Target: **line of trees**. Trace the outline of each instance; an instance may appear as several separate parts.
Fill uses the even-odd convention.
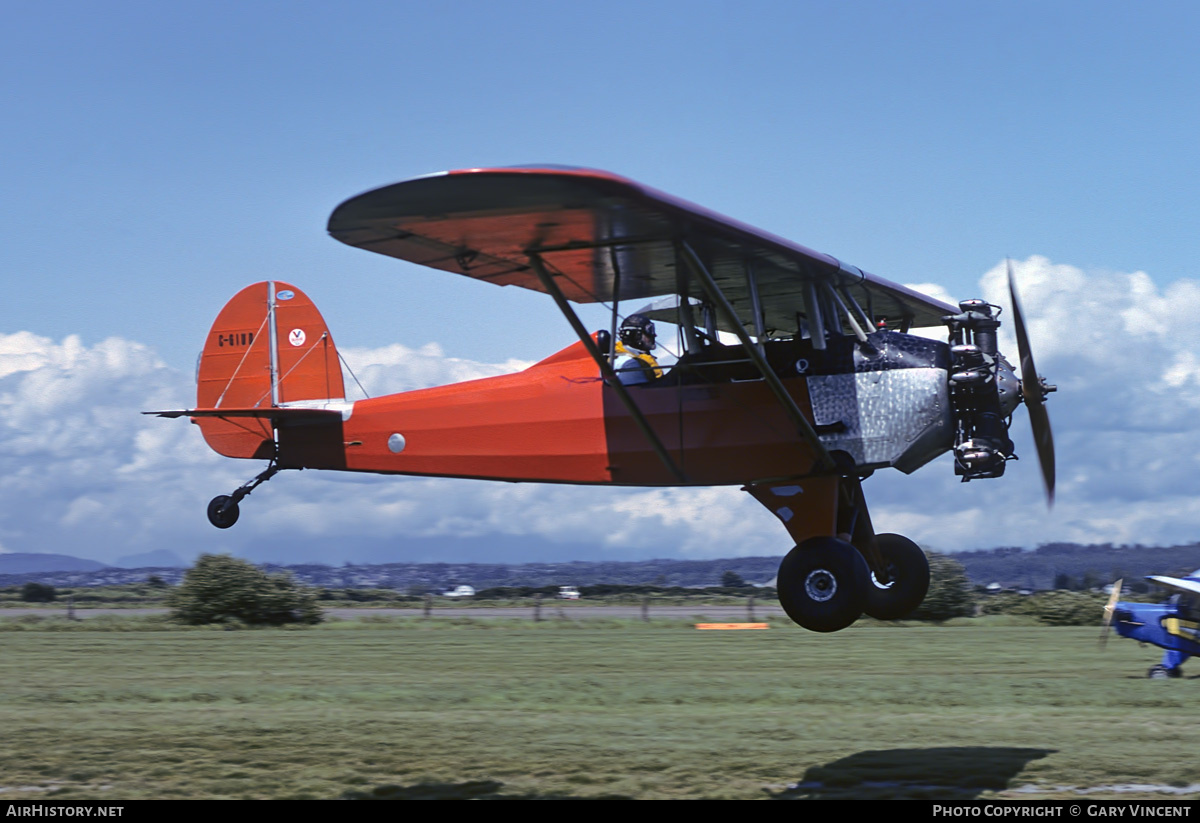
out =
[[[269,573],[249,562],[226,555],[202,555],[174,589],[158,577],[136,587],[144,592],[167,591],[165,601],[174,619],[187,624],[278,625],[294,624],[309,625],[321,622],[324,614],[317,601],[377,602],[419,599],[383,589],[328,590],[301,585],[288,573]],[[1059,590],[1023,596],[1011,593],[985,594],[971,583],[961,562],[953,556],[927,551],[932,581],[924,601],[908,619],[928,621],[941,621],[980,614],[1010,614],[1027,616],[1049,625],[1092,625],[1101,620],[1105,596],[1092,591],[1086,574],[1077,584],[1065,574],[1058,577]],[[767,602],[775,596],[774,588],[749,586],[736,572],[726,570],[720,585],[701,589],[659,585],[602,584],[579,587],[585,599],[604,600],[632,595],[652,595],[680,597],[753,596]],[[506,586],[480,590],[473,600],[519,600],[538,596],[553,597],[558,592],[557,586]],[[51,603],[60,595],[53,586],[30,581],[19,588],[20,600],[33,603]]]

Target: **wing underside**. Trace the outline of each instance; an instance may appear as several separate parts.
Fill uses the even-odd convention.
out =
[[[536,256],[567,299],[580,303],[638,300],[669,294],[688,296],[689,284],[679,257],[682,242],[694,250],[732,306],[744,327],[755,328],[754,289],[762,309],[764,332],[790,334],[801,328],[813,302],[827,300],[857,303],[874,323],[885,318],[891,326],[934,326],[957,309],[835,259],[614,175],[592,170],[541,168],[458,171],[429,176],[377,189],[347,200],[332,213],[328,230],[339,241],[377,253],[499,284],[546,291],[529,261]]]
[[[1200,595],[1200,579],[1192,578],[1176,578],[1164,576],[1148,576],[1146,579],[1181,593]]]

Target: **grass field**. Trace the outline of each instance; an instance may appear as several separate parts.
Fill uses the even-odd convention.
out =
[[[0,631],[0,798],[302,798],[451,796],[692,798],[845,797],[1081,797],[1170,797],[1146,786],[1186,788],[1183,797],[1200,798],[1200,774],[1193,756],[1200,726],[1195,710],[1200,678],[1153,682],[1142,677],[1157,655],[1120,640],[1098,651],[1095,629],[1015,627],[855,627],[832,636],[780,626],[760,632],[697,632],[680,623],[379,620],[335,623],[307,630]]]

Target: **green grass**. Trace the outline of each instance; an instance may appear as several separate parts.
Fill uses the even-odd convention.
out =
[[[1192,753],[1200,724],[1194,713],[1198,680],[1150,681],[1142,676],[1156,655],[1116,640],[1101,654],[1092,629],[996,626],[916,627],[858,626],[831,636],[777,626],[766,632],[697,632],[680,623],[627,621],[421,621],[337,622],[306,630],[137,630],[135,619],[121,618],[132,631],[44,630],[46,623],[0,634],[0,788],[5,798],[301,798],[450,796],[698,798],[835,797],[1077,797],[1061,787],[1091,788],[1130,783],[1198,784]],[[1161,797],[1147,790],[1121,797]],[[1103,789],[1087,797],[1117,796]]]

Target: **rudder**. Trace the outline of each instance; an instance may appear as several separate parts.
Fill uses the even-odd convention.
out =
[[[343,401],[344,385],[337,351],[325,321],[312,301],[302,290],[281,281],[265,281],[248,286],[236,294],[219,313],[208,334],[197,371],[197,409],[263,409],[320,400]],[[270,419],[202,417],[193,419],[199,424],[208,445],[224,456],[246,458],[270,458],[274,452],[274,436]]]

